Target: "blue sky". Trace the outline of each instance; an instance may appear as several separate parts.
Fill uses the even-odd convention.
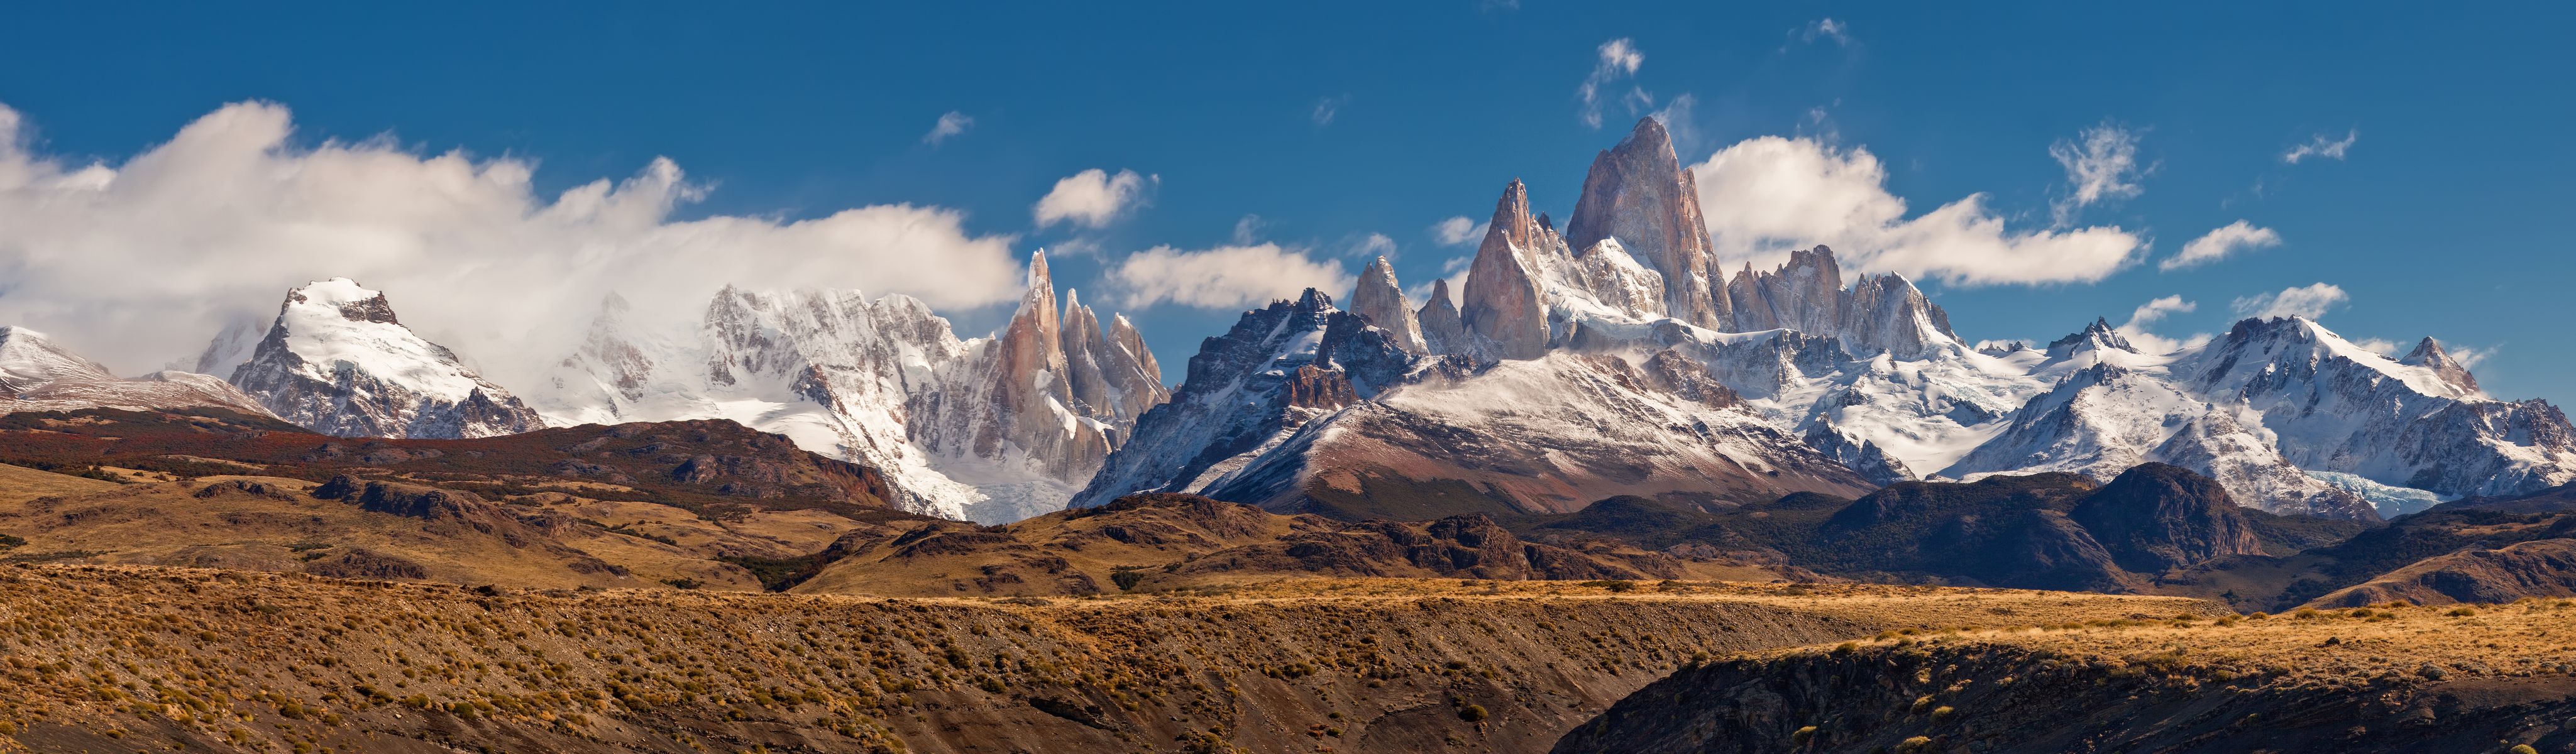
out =
[[[2146,302],[2173,295],[2193,305],[2147,325],[2167,338],[2223,331],[2241,300],[2325,282],[2323,322],[2350,337],[2408,343],[2426,334],[2485,355],[2475,371],[2494,396],[2569,401],[2576,349],[2560,302],[2576,268],[2563,232],[2576,152],[2565,137],[2576,58],[2552,33],[2570,21],[2564,8],[2195,4],[1937,10],[1917,4],[1570,4],[1370,3],[1213,8],[1197,4],[1058,4],[981,8],[781,4],[713,11],[670,3],[567,7],[456,3],[429,12],[276,5],[255,13],[206,5],[140,10],[85,4],[18,10],[0,36],[0,103],[19,114],[25,149],[65,165],[123,163],[229,103],[265,100],[291,110],[296,145],[390,137],[397,151],[532,163],[535,195],[636,175],[667,156],[704,195],[673,210],[677,219],[746,215],[784,223],[877,204],[962,211],[962,235],[1005,242],[1014,256],[1051,246],[1059,282],[1138,320],[1175,381],[1200,338],[1221,332],[1241,308],[1127,298],[1107,272],[1153,246],[1188,255],[1246,240],[1350,273],[1387,247],[1407,285],[1429,282],[1472,247],[1440,244],[1431,226],[1455,215],[1482,221],[1506,180],[1525,178],[1535,203],[1561,217],[1570,210],[1588,161],[1645,111],[1667,112],[1688,165],[1757,136],[1791,137],[1847,157],[1865,149],[1911,217],[1976,194],[2008,235],[2115,226],[2148,245],[2113,273],[2037,283],[1925,283],[1967,339],[2055,338],[2100,315],[2121,324]],[[1138,174],[1138,200],[1100,221],[1039,223],[1032,209],[1060,180],[1091,169]],[[2092,203],[2072,204],[2081,185],[2050,151],[2106,126],[2135,151]],[[2206,232],[2241,220],[2280,241],[2174,271],[2159,265]],[[816,270],[804,283],[884,291],[888,266],[938,263],[920,255]],[[1598,80],[1596,127],[1579,93],[1617,39],[1638,59]],[[970,333],[995,326],[1009,304],[943,307]],[[7,305],[34,283],[0,288],[0,315],[35,317],[82,308]],[[947,112],[972,121],[934,144],[925,139]],[[2299,145],[2336,145],[2342,150],[2283,159]],[[437,293],[388,287],[398,305]]]

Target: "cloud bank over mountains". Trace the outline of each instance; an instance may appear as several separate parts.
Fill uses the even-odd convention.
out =
[[[693,309],[726,282],[759,289],[834,286],[914,295],[936,307],[964,309],[1012,300],[1024,277],[1011,235],[974,235],[958,210],[905,204],[858,207],[803,221],[730,215],[680,220],[674,211],[706,195],[674,162],[658,158],[623,180],[599,179],[547,197],[535,192],[529,160],[411,152],[390,138],[299,144],[288,108],[267,102],[225,105],[122,163],[79,164],[36,152],[24,117],[0,105],[0,322],[39,323],[65,343],[132,375],[196,353],[218,329],[233,321],[273,319],[280,295],[302,282],[345,275],[391,293],[404,316],[431,338],[483,362],[497,380],[526,379],[512,365],[566,352],[569,343],[540,342],[580,328],[531,326],[546,321],[584,321],[612,289],[635,301],[678,301]]]

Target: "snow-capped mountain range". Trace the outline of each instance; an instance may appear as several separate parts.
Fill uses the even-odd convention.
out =
[[[0,326],[0,415],[21,411],[60,411],[102,407],[130,410],[160,410],[203,407],[224,408],[268,417],[269,413],[257,400],[223,380],[209,375],[167,370],[132,379],[119,378],[103,366],[58,345],[40,332],[17,326]]]
[[[2522,492],[2576,480],[2576,431],[2545,401],[2494,401],[2430,338],[2401,360],[2359,347],[2306,318],[2248,319],[2211,343],[2168,354],[2143,354],[2101,320],[2043,349],[1965,347],[1941,309],[1897,274],[1846,280],[1829,248],[1800,251],[1773,271],[1744,268],[1730,278],[1710,260],[1693,186],[1654,119],[1596,159],[1565,235],[1530,210],[1521,183],[1507,185],[1455,306],[1444,281],[1417,312],[1387,305],[1396,282],[1382,261],[1361,275],[1353,312],[1337,312],[1317,293],[1251,313],[1196,358],[1174,402],[1143,417],[1137,441],[1115,454],[1075,505],[1098,504],[1135,489],[1195,491],[1264,506],[1369,515],[1463,506],[1536,512],[1573,509],[1610,494],[1649,494],[1696,503],[1754,499],[1792,489],[1836,491],[1909,479],[2059,470],[2107,479],[2146,460],[2177,464],[2217,478],[2238,499],[2270,511],[2368,519],[2414,511],[2444,497]]]
[[[1455,512],[1564,512],[1622,493],[1717,506],[1804,491],[1848,495],[1894,481],[2064,470],[2106,479],[2148,460],[2180,465],[2220,480],[2238,500],[2267,510],[2365,519],[2414,511],[2446,498],[2526,492],[2576,480],[2576,429],[2545,401],[2497,401],[2429,337],[2402,359],[2364,349],[2305,318],[2248,319],[2205,345],[2147,354],[2099,320],[2045,347],[1966,347],[1942,309],[1898,274],[1846,276],[1830,248],[1801,249],[1772,270],[1720,268],[1701,220],[1698,194],[1661,125],[1650,118],[1594,161],[1565,231],[1531,207],[1521,182],[1507,184],[1462,286],[1437,281],[1426,304],[1412,306],[1383,258],[1364,269],[1346,311],[1318,290],[1250,312],[1191,358],[1181,387],[1167,391],[1156,359],[1123,315],[1104,321],[1070,292],[1060,304],[1042,252],[1030,259],[1027,291],[1006,328],[966,339],[918,299],[843,291],[720,291],[687,323],[656,325],[613,295],[542,384],[501,387],[401,324],[383,294],[338,278],[291,290],[273,323],[227,327],[195,362],[195,370],[124,380],[23,328],[0,328],[0,410],[229,406],[340,435],[476,437],[568,424],[727,418],[884,471],[900,504],[923,513],[998,523],[1144,490],[1189,491],[1281,509],[1416,520]]]
[[[557,425],[721,418],[792,437],[803,447],[880,467],[895,486],[900,504],[918,512],[989,522],[1011,521],[1060,509],[1113,449],[1126,442],[1138,416],[1167,397],[1159,366],[1130,321],[1114,315],[1105,329],[1095,311],[1068,294],[1061,308],[1042,252],[1030,262],[1028,287],[1009,325],[994,336],[962,339],[923,302],[895,294],[871,300],[854,291],[748,292],[727,287],[710,302],[696,328],[674,333],[636,325],[623,299],[607,300],[578,350],[564,359],[531,397],[539,412]]]

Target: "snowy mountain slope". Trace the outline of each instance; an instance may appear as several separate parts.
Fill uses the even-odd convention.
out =
[[[1009,326],[994,336],[960,340],[947,321],[917,299],[895,294],[871,300],[849,291],[751,292],[728,288],[717,295],[693,327],[671,328],[637,323],[623,300],[609,299],[580,346],[562,361],[532,401],[557,424],[721,418],[789,436],[805,448],[876,466],[886,473],[905,509],[948,517],[1003,523],[1059,509],[1132,429],[1137,415],[1167,398],[1158,366],[1131,323],[1114,316],[1105,331],[1096,314],[1070,294],[1060,310],[1042,253],[1032,260],[1029,287]]]
[[[173,371],[158,372],[135,379],[118,378],[102,366],[68,350],[38,332],[19,326],[0,327],[0,415],[20,411],[69,411],[93,408],[111,408],[142,411],[206,407],[223,408],[260,416],[270,416],[268,410],[251,397],[219,379],[207,375]]]
[[[1636,359],[1555,351],[1537,359],[1499,361],[1477,371],[1465,356],[1420,356],[1403,350],[1396,335],[1332,307],[1329,298],[1310,290],[1300,299],[1247,313],[1227,335],[1208,339],[1175,399],[1140,422],[1137,442],[1121,449],[1073,505],[1095,505],[1138,490],[1191,491],[1283,511],[1315,511],[1351,518],[1415,518],[1467,512],[1503,513],[1572,511],[1604,496],[1642,494],[1697,503],[1729,503],[1809,490],[1849,494],[1868,488],[1866,481],[1750,412],[1703,368],[1667,349]]]
[[[278,316],[249,359],[236,368],[228,379],[281,418],[328,435],[424,438],[484,437],[528,431],[545,426],[536,414],[507,391],[483,379],[446,348],[427,341],[400,324],[384,295],[342,277],[307,284],[288,293]]]
[[[1339,409],[1358,396],[1350,382],[1315,365],[1330,315],[1336,312],[1326,295],[1310,290],[1297,301],[1277,301],[1264,308],[1246,312],[1226,334],[1205,339],[1201,351],[1188,361],[1185,380],[1169,401],[1145,413],[1136,424],[1135,440],[1113,452],[1087,486],[1070,500],[1071,507],[1102,505],[1121,495],[1144,490],[1192,491],[1236,470],[1274,448],[1299,426]]]
[[[2505,402],[2484,397],[2466,371],[2443,357],[2438,365],[2406,364],[2353,344],[2312,321],[2295,318],[2239,321],[2226,335],[2176,359],[2175,376],[2218,403],[2241,403],[2260,413],[2264,426],[2277,433],[2281,454],[2304,469],[2355,474],[2382,483],[2433,491],[2448,496],[2521,494],[2576,479],[2576,434],[2558,409],[2542,401]]]
[[[2436,495],[2507,494],[2576,479],[2576,430],[2546,402],[2495,402],[2478,391],[2473,375],[2428,340],[2402,361],[2365,351],[2307,320],[2244,321],[2227,337],[2177,354],[2144,354],[2101,319],[2045,348],[1969,349],[1944,312],[1901,275],[1844,276],[1830,248],[1799,251],[1778,268],[1721,275],[1707,263],[1695,199],[1659,125],[1650,120],[1595,160],[1566,237],[1532,207],[1519,180],[1506,186],[1456,303],[1444,282],[1408,322],[1377,300],[1360,313],[1404,344],[1417,326],[1429,356],[1414,358],[1402,382],[1365,389],[1316,355],[1333,314],[1313,298],[1248,314],[1228,336],[1209,339],[1167,417],[1146,417],[1138,442],[1116,453],[1075,504],[1095,504],[1134,489],[1192,490],[1273,507],[1352,511],[1372,498],[1419,513],[1497,503],[1516,510],[1571,510],[1599,490],[1673,494],[1671,479],[1706,475],[1721,460],[1800,489],[1925,477],[2068,470],[2106,480],[2143,461],[2169,462],[2218,479],[2239,502],[2269,510],[2367,519]],[[1702,403],[1687,385],[1706,380],[1730,393],[1722,405]],[[1365,282],[1375,295],[1394,288],[1391,273],[1372,265]]]
[[[0,397],[14,397],[59,380],[102,380],[115,378],[106,367],[76,354],[56,344],[42,333],[19,326],[0,327]]]

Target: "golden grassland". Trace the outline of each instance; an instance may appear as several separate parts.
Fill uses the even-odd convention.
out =
[[[1077,599],[866,598],[660,590],[515,590],[199,569],[19,564],[0,568],[0,679],[17,692],[0,698],[0,742],[30,750],[194,747],[242,751],[429,751],[431,746],[498,751],[1251,751],[1383,750],[1544,751],[1558,735],[1648,682],[1710,656],[1910,630],[1921,633],[1995,626],[2219,617],[2209,603],[2171,598],[1855,585],[1763,585],[1662,582],[1491,582],[1317,579],[1249,585],[1217,596],[1172,593]]]
[[[2331,610],[2304,608],[2280,616],[2261,613],[2155,621],[2099,620],[2007,628],[1885,633],[1849,647],[1922,645],[1926,648],[1990,647],[2038,650],[2099,661],[2104,667],[2200,679],[2264,678],[2283,683],[2340,685],[2473,678],[2564,677],[2576,672],[2576,601],[2529,598],[2512,604],[2419,606],[2398,602],[2371,607]],[[1781,655],[1819,651],[1802,647],[1776,652]]]

